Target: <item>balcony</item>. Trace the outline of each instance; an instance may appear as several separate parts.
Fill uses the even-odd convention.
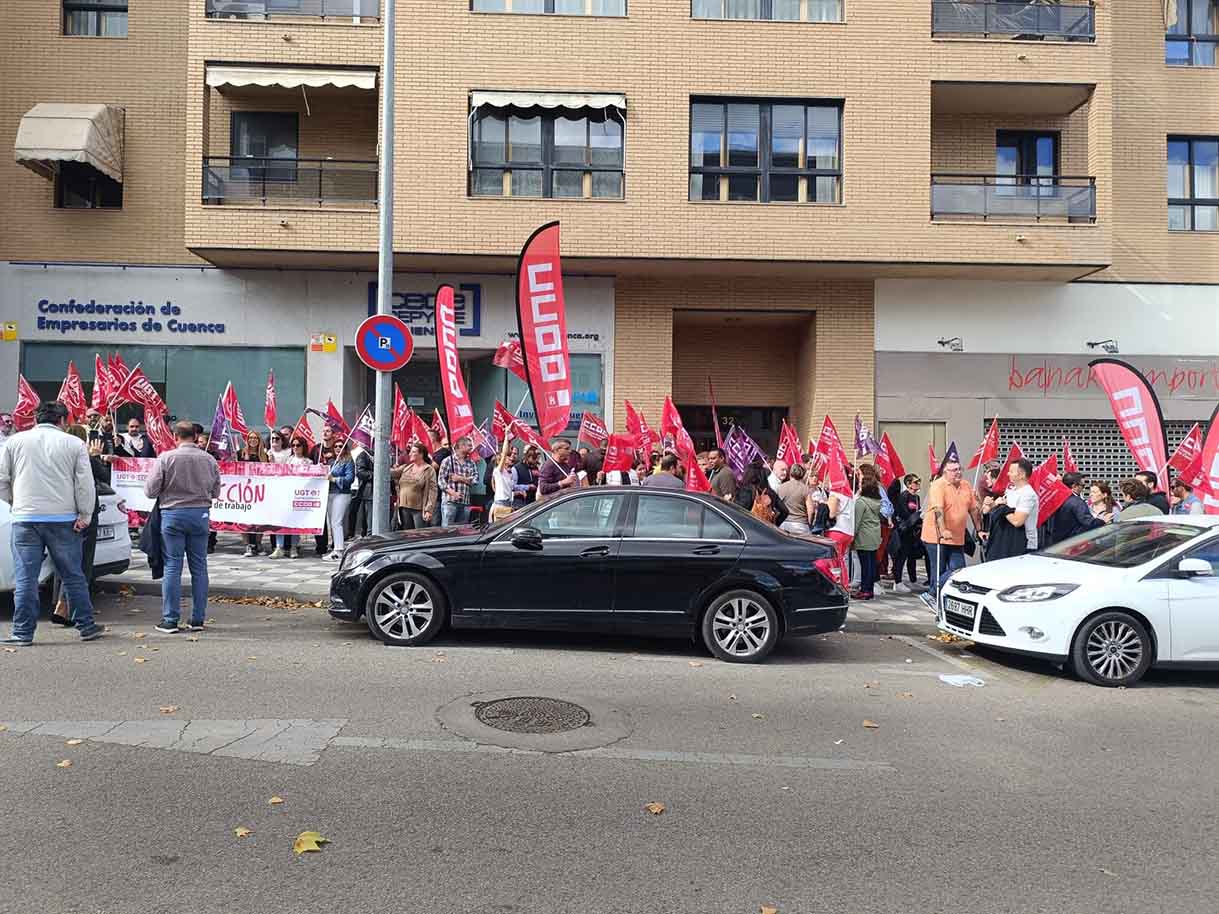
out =
[[[931,217],[937,221],[984,221],[1081,224],[1091,224],[1096,222],[1096,186],[1094,177],[1020,175],[948,174],[931,174]]]
[[[205,205],[258,205],[280,207],[330,206],[347,207],[375,207],[378,199],[378,162],[374,160],[351,160],[248,157],[204,157],[202,173],[202,200]]]
[[[205,14],[208,19],[273,20],[277,19],[294,20],[314,19],[319,20],[348,20],[358,22],[368,20],[378,20],[380,16],[380,0],[206,0]]]
[[[984,2],[980,0],[932,0],[932,33],[934,37],[961,37],[1006,38],[1034,41],[1054,40],[1069,42],[1094,42],[1096,37],[1094,4],[1088,3],[1020,2]]]

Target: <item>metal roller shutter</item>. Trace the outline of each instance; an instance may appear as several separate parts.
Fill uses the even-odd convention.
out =
[[[1083,475],[1088,479],[1099,479],[1114,483],[1129,476],[1138,469],[1126,446],[1116,422],[1093,420],[1006,420],[999,418],[1000,458],[1005,457],[1012,444],[1018,442],[1027,457],[1036,464],[1054,454],[1058,455],[1061,470],[1061,453],[1064,438],[1069,441],[1072,453]],[[1170,455],[1192,426],[1192,421],[1165,422]],[[962,458],[967,460],[970,455],[962,451]],[[985,434],[985,425],[979,434]]]

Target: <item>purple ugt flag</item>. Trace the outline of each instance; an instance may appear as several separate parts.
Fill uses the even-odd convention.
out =
[[[765,458],[764,453],[758,444],[739,426],[733,425],[723,445],[729,467],[739,482],[747,466],[757,457]]]
[[[479,436],[480,440],[476,448],[477,453],[485,460],[491,460],[496,456],[497,452],[494,439],[492,439],[488,432],[488,422],[491,420],[485,420],[478,428]]]
[[[371,454],[374,450],[374,444],[375,426],[373,413],[370,404],[366,406],[358,418],[352,428],[349,436],[352,441],[360,444]]]
[[[860,415],[856,413],[855,420],[855,451],[860,454],[874,454],[879,452],[880,447],[867,425],[863,422]]]
[[[228,459],[230,455],[231,424],[224,411],[223,394],[218,397],[216,410],[211,427],[208,450],[221,459]]]

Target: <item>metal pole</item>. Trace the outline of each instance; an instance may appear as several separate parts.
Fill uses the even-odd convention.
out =
[[[379,180],[379,213],[378,314],[391,314],[393,276],[393,209],[395,16],[396,0],[382,0],[383,56],[381,71],[381,110]],[[390,433],[393,407],[392,376],[389,372],[376,372],[373,494],[371,528],[373,534],[387,533],[390,526]]]

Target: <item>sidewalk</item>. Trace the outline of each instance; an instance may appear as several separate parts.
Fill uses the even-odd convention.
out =
[[[339,564],[315,557],[313,537],[302,537],[300,559],[268,559],[266,555],[244,558],[244,541],[239,534],[219,533],[216,553],[209,556],[209,593],[215,596],[243,597],[256,596],[314,602],[328,598],[330,577]],[[876,599],[866,602],[852,601],[846,627],[852,632],[890,634],[925,634],[934,630],[933,615],[915,596],[878,593]],[[125,585],[142,594],[160,594],[160,582],[152,580],[144,553],[133,548],[131,566],[125,574],[101,578],[98,583],[100,589],[113,591]],[[183,595],[189,594],[189,571],[183,570]]]

